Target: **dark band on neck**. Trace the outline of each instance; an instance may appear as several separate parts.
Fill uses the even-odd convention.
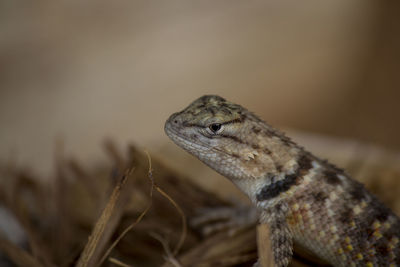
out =
[[[282,179],[271,183],[263,187],[260,192],[256,195],[256,199],[259,201],[269,200],[278,196],[282,193],[287,191],[293,186],[299,183],[301,180],[308,172],[312,167],[312,160],[309,155],[305,154],[300,156],[298,162],[298,166],[296,170],[293,174],[288,174]]]

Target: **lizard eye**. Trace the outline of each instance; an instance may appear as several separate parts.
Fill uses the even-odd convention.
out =
[[[211,124],[209,127],[209,128],[213,133],[217,133],[221,128],[223,126],[219,123],[213,123],[215,124]]]

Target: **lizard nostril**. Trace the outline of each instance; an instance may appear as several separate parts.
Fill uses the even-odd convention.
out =
[[[174,123],[177,124],[179,122],[176,120],[174,120]]]

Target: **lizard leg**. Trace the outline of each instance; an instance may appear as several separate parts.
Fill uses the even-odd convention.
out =
[[[292,257],[293,251],[293,239],[290,231],[286,222],[287,221],[277,220],[271,224],[270,223],[271,243],[272,251],[276,267],[284,267],[288,265]]]
[[[275,220],[273,223],[267,226],[267,224],[260,224],[257,232],[258,238],[258,242],[259,260],[252,267],[265,267],[260,263],[262,262],[268,266],[283,267],[287,267],[292,257],[292,250],[293,246],[292,237],[290,232],[286,224],[279,221],[280,220]],[[262,227],[267,227],[270,229],[267,233],[260,231]],[[270,242],[270,244],[266,246],[266,242]],[[271,258],[273,258],[273,263],[271,259]]]
[[[293,254],[293,238],[290,230],[288,225],[286,221],[286,205],[277,205],[273,208],[275,212],[270,212],[272,211],[268,209],[262,210],[260,217],[260,223],[264,223],[268,225],[269,229],[269,237],[271,244],[271,248],[274,260],[275,267],[284,267],[288,266]]]

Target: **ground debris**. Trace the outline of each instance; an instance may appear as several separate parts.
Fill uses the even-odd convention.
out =
[[[27,169],[21,169],[9,164],[0,166],[0,204],[11,212],[24,230],[26,241],[22,244],[16,244],[7,239],[0,229],[0,253],[17,266],[212,266],[252,266],[257,259],[257,248],[256,227],[244,228],[234,234],[227,228],[207,236],[202,235],[201,230],[190,224],[200,210],[218,207],[232,208],[237,205],[213,193],[207,191],[180,174],[172,170],[156,157],[131,145],[127,149],[127,153],[121,153],[113,142],[108,141],[105,146],[109,161],[94,168],[88,168],[73,158],[64,158],[61,153],[57,153],[55,175],[46,183],[36,177]],[[372,165],[356,159],[348,164],[348,170],[357,178],[358,174],[367,172],[371,178],[383,172],[385,181],[377,184],[377,179],[365,180],[364,183],[372,185],[371,189],[385,200],[385,183],[396,189],[393,183],[398,183],[400,175],[397,169],[390,169],[380,162],[375,161]],[[312,256],[306,256],[299,250],[290,266],[304,266],[317,265]],[[399,196],[394,192],[386,196],[387,204],[396,210],[396,204],[400,203],[394,196]]]

